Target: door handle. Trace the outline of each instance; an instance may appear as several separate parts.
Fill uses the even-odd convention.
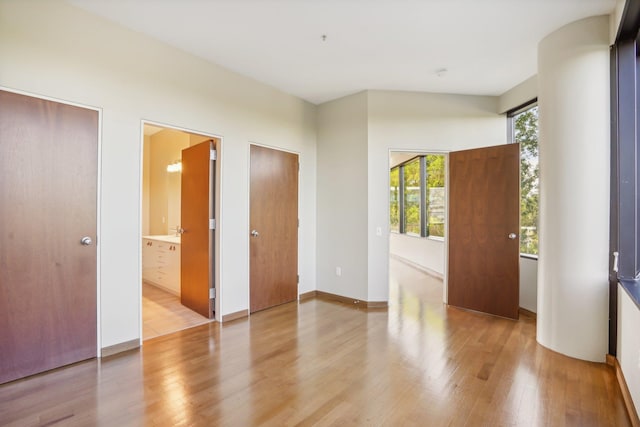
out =
[[[251,236],[255,238],[259,236],[259,232],[258,231],[254,229],[254,230],[251,231]]]
[[[85,246],[88,246],[92,244],[92,240],[91,237],[87,236],[81,238],[80,243]]]
[[[512,240],[516,239],[517,235],[516,233],[509,233],[508,238]]]

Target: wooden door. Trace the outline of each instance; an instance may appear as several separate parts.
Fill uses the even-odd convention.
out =
[[[509,144],[500,146],[454,152],[449,155],[449,211],[448,304],[517,320],[519,307],[519,144]]]
[[[98,115],[95,111],[0,90],[0,383],[6,382],[97,356],[97,280],[96,265]]]
[[[181,303],[187,307],[208,318],[214,318],[213,304],[210,292],[213,281],[213,231],[210,227],[210,221],[213,217],[214,207],[213,202],[214,170],[211,152],[215,147],[214,141],[206,141],[182,150],[181,209],[181,263],[180,285],[181,293]]]
[[[254,312],[297,299],[298,229],[298,155],[291,153],[253,145],[250,152],[250,311]]]

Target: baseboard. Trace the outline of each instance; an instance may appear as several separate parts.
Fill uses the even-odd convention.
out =
[[[139,348],[140,346],[140,339],[135,339],[129,341],[102,348],[101,351],[101,357],[103,358],[134,349]]]
[[[394,259],[422,272],[439,280],[443,280],[443,274],[436,271],[423,266],[420,264],[416,263],[398,255],[390,254],[390,258]]]
[[[533,319],[537,319],[537,314],[534,312],[521,307],[519,307],[519,313],[522,315],[533,318]]]
[[[249,315],[248,310],[244,309],[246,310],[242,310],[222,316],[222,323],[228,322],[246,317]]]
[[[317,291],[315,290],[307,292],[306,292],[299,295],[298,300],[301,301],[309,300],[317,297]]]
[[[178,292],[174,290],[164,286],[148,280],[143,280],[143,282],[151,286],[153,286],[162,290],[178,297],[180,297],[180,292]]]
[[[351,298],[343,296],[322,291],[315,291],[315,297],[322,300],[339,302],[347,305],[359,308],[363,308],[368,310],[385,309],[388,307],[388,303],[385,301],[365,301]]]
[[[627,412],[630,420],[633,427],[640,427],[640,418],[639,418],[629,390],[620,365],[618,359],[610,355],[607,355],[607,364],[613,362],[614,367],[619,387],[621,391]]]

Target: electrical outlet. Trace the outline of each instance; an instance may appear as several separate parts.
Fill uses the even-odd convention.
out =
[[[335,272],[336,276],[340,277],[342,273],[342,271],[341,267],[336,267]]]

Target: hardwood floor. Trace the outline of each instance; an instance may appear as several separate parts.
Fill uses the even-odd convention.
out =
[[[156,286],[143,282],[143,287],[142,291],[143,301],[142,307],[143,313],[143,339],[146,340],[178,331],[184,329],[210,322],[210,320],[182,305],[178,297]]]
[[[161,426],[282,426],[297,425],[312,426],[625,426],[629,423],[612,369],[605,365],[574,360],[545,349],[535,342],[535,319],[526,316],[515,322],[443,306],[441,283],[392,260],[394,274],[389,311],[365,311],[317,299],[282,305],[224,325],[210,323],[147,341],[141,349],[104,359],[85,362],[0,387],[0,424],[12,426],[48,425]]]

